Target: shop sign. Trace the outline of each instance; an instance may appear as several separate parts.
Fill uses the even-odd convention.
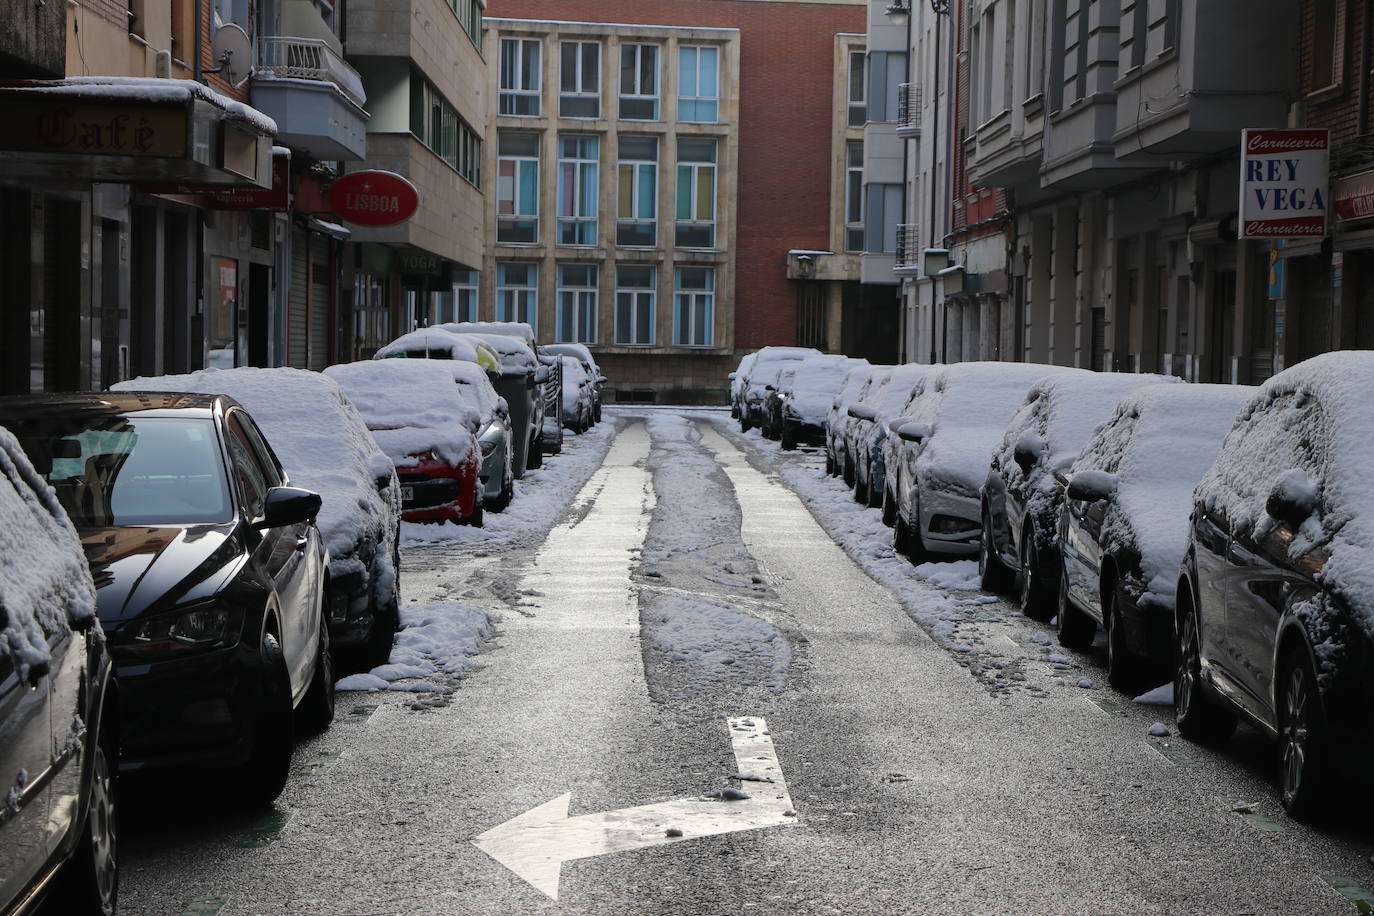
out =
[[[409,220],[418,209],[419,199],[418,190],[405,178],[395,173],[379,170],[366,170],[347,174],[333,183],[328,191],[328,200],[331,210],[347,221],[361,226],[382,227],[398,224]]]
[[[139,185],[138,190],[145,193],[166,197],[204,209],[242,211],[284,211],[289,209],[289,179],[290,157],[286,155],[273,156],[272,187],[268,189],[205,185],[173,184]]]
[[[1244,238],[1321,238],[1327,234],[1328,159],[1329,133],[1324,129],[1266,129],[1242,131],[1239,237]]]
[[[185,157],[187,147],[188,115],[185,107],[26,99],[6,98],[5,128],[0,134],[0,151],[146,157]]]
[[[1353,220],[1374,217],[1374,169],[1337,179],[1334,183],[1333,196],[1337,214],[1340,220]]]

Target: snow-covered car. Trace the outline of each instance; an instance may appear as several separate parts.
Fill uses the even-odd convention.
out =
[[[333,719],[334,681],[329,643],[328,554],[314,521],[321,507],[320,495],[295,486],[247,411],[228,396],[144,391],[31,395],[0,398],[0,422],[14,433],[78,530],[96,588],[97,613],[112,657],[118,699],[119,771],[198,767],[233,775],[216,778],[216,789],[253,805],[268,803],[280,794],[288,778],[296,729],[321,732]]]
[[[1172,653],[1176,577],[1185,549],[1193,489],[1211,464],[1240,407],[1254,389],[1240,385],[1162,384],[1145,387],[1122,398],[1108,422],[1093,433],[1069,468],[1055,472],[1064,491],[1055,537],[1061,575],[1058,585],[1057,620],[1060,643],[1074,649],[1090,645],[1100,624],[1106,628],[1108,680],[1120,690],[1139,686],[1146,669],[1166,670]]]
[[[592,412],[589,426],[600,422],[602,410],[602,389],[606,379],[590,350],[584,343],[556,343],[543,345],[541,349],[544,353],[559,356],[574,356],[581,365],[589,381],[590,398],[592,403]]]
[[[889,431],[898,437],[885,469],[895,498],[894,547],[914,562],[976,554],[981,534],[979,492],[994,452],[1006,428],[1031,386],[1044,375],[1085,371],[1037,364],[993,362],[970,362],[929,368],[922,374],[906,414],[889,421]]]
[[[888,366],[877,369],[861,387],[847,407],[834,442],[836,457],[835,475],[841,476],[846,486],[853,488],[855,476],[856,431],[869,415],[872,405],[895,366]]]
[[[338,383],[360,414],[377,443],[394,465],[401,489],[401,520],[413,522],[460,522],[479,526],[483,525],[483,506],[480,490],[480,451],[469,410],[454,383],[454,361],[385,359],[329,366],[324,373]]]
[[[895,367],[866,401],[851,411],[855,421],[849,432],[851,438],[850,451],[853,461],[853,486],[855,499],[868,507],[883,505],[887,486],[887,472],[888,450],[885,446],[889,431],[887,425],[892,418],[901,414],[909,405],[918,381],[928,369],[927,365],[910,363]],[[891,506],[896,506],[894,500],[888,501],[889,513],[886,523],[891,524]]]
[[[840,355],[822,355],[803,360],[791,371],[788,383],[777,392],[774,425],[782,449],[793,450],[799,443],[820,444],[825,440],[827,411],[840,389],[849,370],[864,361]]]
[[[1214,462],[1195,489],[1187,551],[1178,585],[1174,693],[1178,729],[1189,738],[1212,739],[1226,735],[1240,716],[1279,742],[1282,805],[1295,817],[1321,816],[1329,805],[1349,804],[1350,790],[1367,788],[1369,752],[1374,740],[1374,490],[1369,481],[1374,433],[1374,352],[1345,350],[1314,357],[1273,376],[1243,405]]]
[[[1111,418],[1120,399],[1143,387],[1180,381],[1174,378],[1150,374],[1090,372],[1045,377],[1032,386],[1024,403],[1010,421],[981,490],[982,533],[979,546],[979,564],[982,587],[993,592],[1017,583],[1021,609],[1028,617],[1049,619],[1059,593],[1059,556],[1056,538],[1063,492],[1061,477],[1098,426]]]
[[[5,808],[0,825],[0,913],[51,901],[53,913],[114,913],[118,893],[115,773],[118,761],[118,728],[112,708],[112,666],[101,630],[97,626],[95,588],[82,547],[65,511],[8,430],[0,428],[0,769]],[[55,787],[66,804],[49,804]]]
[[[766,422],[766,400],[770,387],[776,387],[781,371],[807,358],[820,355],[819,351],[811,348],[785,347],[765,347],[757,353],[744,386],[744,392],[739,419],[741,431],[745,432],[754,427],[764,427]]]
[[[514,474],[512,464],[512,440],[509,411],[505,400],[497,394],[487,373],[472,363],[455,361],[445,365],[453,375],[460,396],[469,410],[469,425],[477,437],[481,458],[479,473],[482,500],[485,508],[497,512],[504,511],[514,496]]]
[[[419,328],[401,336],[376,351],[373,359],[396,358],[420,358],[460,360],[474,363],[487,371],[499,373],[501,369],[501,358],[489,345],[475,337],[456,333],[442,326]]]
[[[401,507],[400,488],[391,460],[381,451],[363,419],[337,383],[321,373],[291,368],[240,368],[136,379],[113,386],[113,390],[186,392],[228,395],[249,410],[294,483],[321,495],[322,505],[316,521],[330,555],[330,639],[336,661],[343,670],[383,663],[389,655],[399,615],[398,530]]]
[[[562,364],[562,376],[561,387],[563,426],[575,433],[583,433],[594,423],[593,382],[581,363],[575,356],[565,355],[560,357]]]
[[[887,366],[875,366],[864,361],[850,368],[840,389],[832,401],[826,417],[825,447],[826,473],[832,476],[839,476],[843,471],[845,448],[844,443],[847,426],[858,421],[849,415],[849,407],[858,402],[870,379],[883,375],[893,367]]]
[[[546,384],[552,376],[547,367],[541,364],[533,344],[533,331],[524,323],[462,322],[437,325],[438,329],[464,335],[470,335],[491,347],[501,360],[501,371],[492,381],[497,391],[507,401],[511,425],[514,431],[513,468],[517,479],[523,477],[525,470],[542,467],[543,455],[544,420],[547,401]]]
[[[743,396],[749,372],[756,358],[757,353],[750,353],[742,357],[736,369],[727,375],[730,383],[729,394],[732,418],[737,420],[742,416]]]

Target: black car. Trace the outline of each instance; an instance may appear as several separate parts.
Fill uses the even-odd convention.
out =
[[[277,459],[248,413],[229,396],[143,392],[34,395],[0,398],[0,423],[12,430],[78,530],[97,590],[98,613],[114,663],[119,697],[120,772],[175,765],[237,768],[232,790],[247,802],[264,803],[279,795],[287,776],[296,724],[306,731],[323,730],[333,718],[333,685],[326,594],[328,556],[313,520],[320,508],[320,496],[291,486]]]
[[[1195,490],[1188,542],[1178,586],[1174,696],[1179,731],[1192,739],[1217,739],[1227,735],[1241,716],[1278,741],[1283,806],[1296,818],[1323,813],[1324,802],[1346,798],[1345,783],[1367,785],[1369,753],[1374,740],[1374,604],[1368,571],[1374,564],[1374,492],[1369,485],[1370,448],[1374,441],[1374,352],[1334,352],[1305,361],[1271,378],[1242,408],[1215,461]]]
[[[76,534],[61,507],[9,432],[0,428],[0,693],[0,904],[0,913],[28,912],[45,898],[54,898],[61,913],[113,914],[117,899],[115,782],[118,748],[110,659],[95,624],[95,590]]]

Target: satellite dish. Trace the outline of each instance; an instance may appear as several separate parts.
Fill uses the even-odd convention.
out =
[[[242,27],[233,23],[227,23],[217,28],[212,43],[212,55],[219,64],[217,68],[203,72],[222,73],[225,80],[235,88],[241,87],[248,79],[252,72],[252,47],[250,39]]]

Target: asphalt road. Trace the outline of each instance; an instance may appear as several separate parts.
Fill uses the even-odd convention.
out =
[[[520,914],[1355,913],[1362,887],[1374,887],[1373,838],[1362,815],[1317,830],[1285,819],[1277,800],[1267,745],[1247,731],[1215,751],[1147,733],[1170,713],[1110,692],[1097,650],[1054,665],[1042,650],[1050,629],[1023,618],[1004,602],[982,604],[977,653],[957,641],[933,640],[910,609],[924,594],[899,599],[846,555],[777,472],[782,465],[820,476],[818,452],[785,453],[738,432],[723,412],[606,411],[618,431],[602,462],[553,531],[496,551],[471,543],[409,548],[402,557],[407,601],[461,600],[499,616],[496,638],[461,682],[436,676],[437,693],[341,694],[334,728],[298,747],[292,781],[272,812],[239,812],[219,801],[215,781],[132,787],[123,838],[122,912],[158,914]],[[979,676],[989,658],[1025,689],[1007,689]]]

